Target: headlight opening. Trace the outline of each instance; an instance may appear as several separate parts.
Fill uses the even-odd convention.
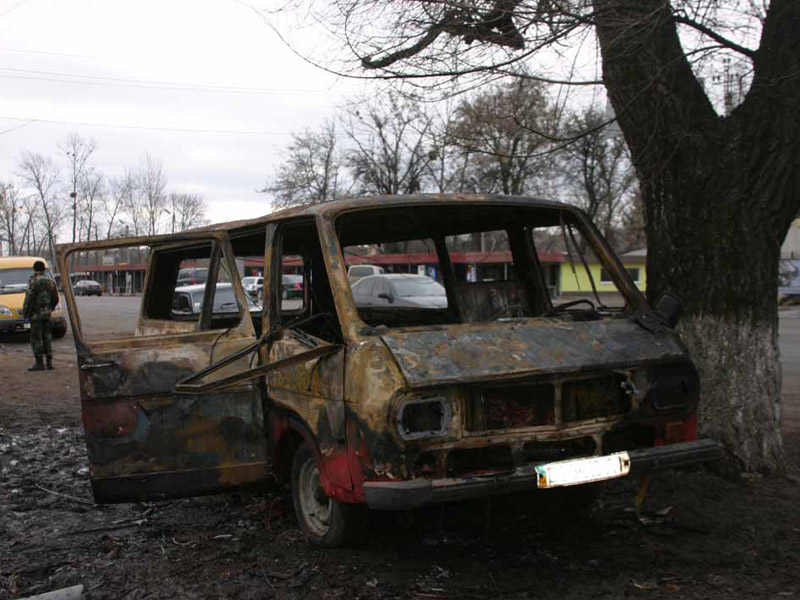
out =
[[[399,407],[397,415],[397,428],[402,439],[409,440],[446,436],[449,431],[452,418],[452,410],[448,401],[440,397],[405,401]]]

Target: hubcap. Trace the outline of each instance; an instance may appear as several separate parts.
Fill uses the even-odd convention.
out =
[[[298,481],[299,485],[298,494],[304,519],[309,528],[315,535],[323,536],[328,532],[331,507],[331,501],[326,495],[321,483],[320,474],[314,459],[305,462],[301,468]]]

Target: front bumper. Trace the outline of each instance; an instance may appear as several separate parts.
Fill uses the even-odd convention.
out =
[[[6,333],[28,331],[30,328],[30,324],[23,319],[2,319],[0,322],[0,332]]]
[[[524,465],[512,471],[471,477],[434,479],[417,479],[393,482],[367,482],[363,484],[366,503],[370,508],[389,510],[404,510],[432,503],[438,503],[503,494],[537,490],[537,473],[534,465]],[[720,446],[713,440],[706,439],[639,450],[629,451],[630,463],[630,474],[642,474],[669,468],[714,461],[720,457]]]
[[[30,330],[30,322],[28,322],[24,319],[2,319],[0,322],[0,333],[26,332]],[[51,325],[53,329],[58,329],[66,326],[66,317],[63,315],[51,318]]]

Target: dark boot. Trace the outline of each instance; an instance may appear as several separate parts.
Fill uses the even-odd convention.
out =
[[[54,370],[53,362],[53,358],[51,355],[47,355],[49,356],[46,356],[46,368],[49,370]]]
[[[32,366],[28,368],[28,371],[41,371],[45,370],[44,362],[42,355],[36,355],[35,357],[36,363]]]

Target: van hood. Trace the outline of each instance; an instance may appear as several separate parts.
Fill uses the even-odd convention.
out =
[[[22,289],[6,289],[0,292],[0,304],[14,310],[21,310],[23,306],[25,297],[26,296],[27,286]]]
[[[630,319],[616,319],[582,322],[548,319],[533,319],[522,322],[510,322],[442,326],[435,329],[406,328],[382,333],[381,338],[394,356],[409,386],[413,388],[450,383],[461,383],[540,374],[628,367],[644,363],[686,358],[686,349],[673,331],[651,332]]]

